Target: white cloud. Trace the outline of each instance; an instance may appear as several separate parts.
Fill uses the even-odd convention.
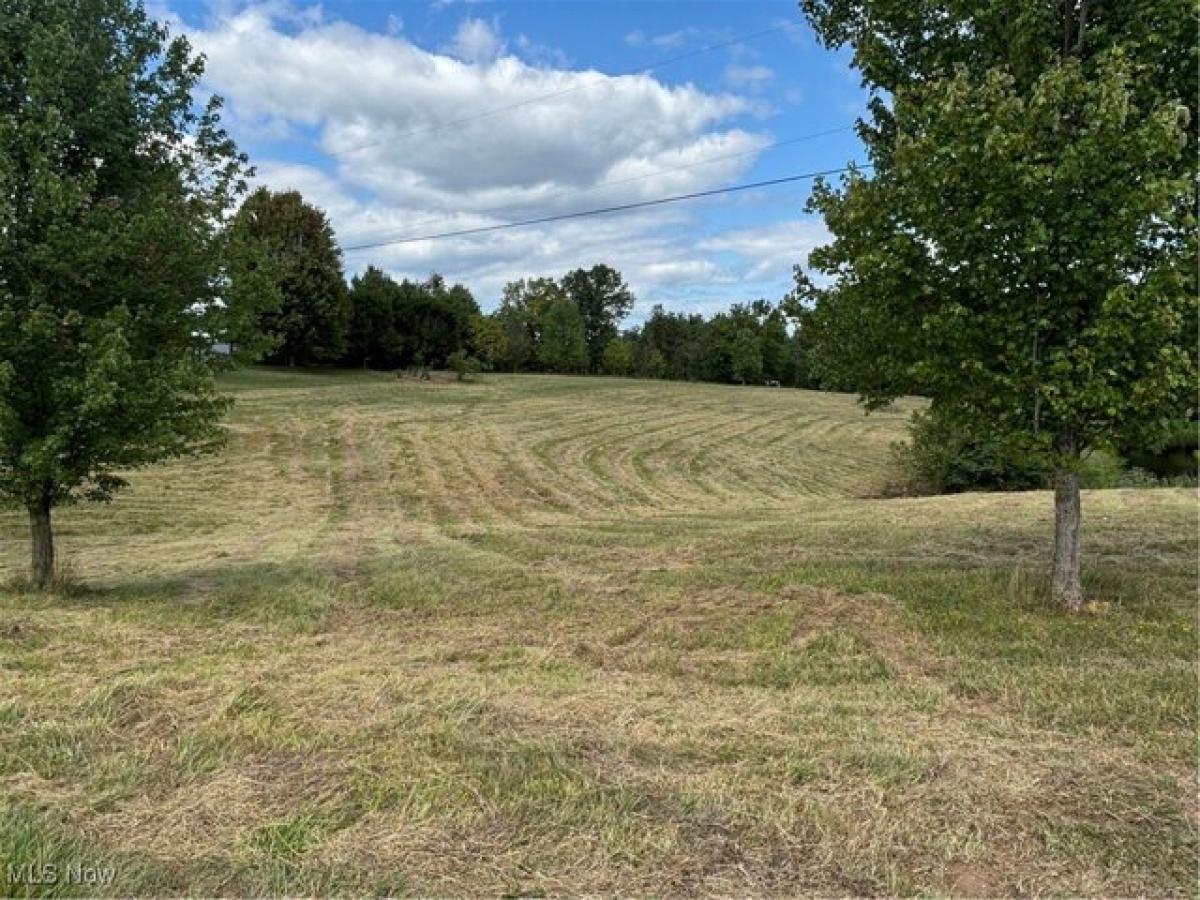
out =
[[[733,258],[740,277],[751,280],[789,275],[796,264],[807,266],[808,255],[816,248],[830,242],[831,236],[823,222],[814,217],[797,221],[787,221],[764,226],[731,231],[701,241],[697,246],[701,251]]]
[[[701,34],[700,29],[693,27],[689,27],[650,36],[640,30],[631,31],[624,36],[624,40],[629,46],[638,47],[647,46],[665,50],[677,49]]]
[[[561,49],[544,45],[539,43],[522,33],[518,34],[514,42],[522,58],[537,65],[562,69],[569,68],[571,61],[567,54]]]
[[[447,53],[419,47],[399,33],[372,33],[342,21],[323,21],[277,2],[244,7],[189,35],[209,60],[205,86],[227,97],[234,134],[311,136],[326,155],[318,164],[258,158],[258,182],[276,189],[294,188],[328,212],[344,247],[394,237],[479,227],[524,218],[708,189],[740,179],[772,137],[734,126],[736,118],[755,113],[757,103],[735,94],[668,85],[646,74],[617,76],[565,67],[565,59],[519,35],[513,42],[520,57],[508,53],[497,22],[464,18]],[[802,259],[789,232],[774,256],[746,233],[719,239],[710,248],[689,246],[683,226],[693,221],[698,207],[666,206],[629,213],[346,253],[351,273],[372,261],[400,276],[422,277],[434,269],[468,284],[485,306],[494,302],[506,280],[528,275],[553,274],[603,261],[622,270],[641,299],[642,313],[656,300],[672,305],[745,299],[760,293],[747,276],[785,284],[793,263]]]
[[[773,70],[766,66],[760,65],[747,65],[731,64],[724,70],[724,80],[733,87],[745,89],[761,89],[774,80],[775,74]]]
[[[471,63],[490,63],[505,50],[505,45],[499,34],[497,25],[478,18],[467,18],[461,22],[448,48],[449,52],[459,59]]]
[[[787,40],[794,45],[804,47],[810,46],[811,42],[808,38],[808,32],[806,27],[802,25],[798,19],[794,17],[777,19],[773,24],[778,27]]]

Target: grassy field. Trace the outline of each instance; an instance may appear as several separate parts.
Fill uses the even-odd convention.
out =
[[[73,586],[45,598],[13,587],[0,594],[0,863],[114,866],[111,885],[7,883],[8,893],[736,894],[1197,895],[1197,494],[1188,489],[1087,492],[1084,501],[1088,615],[1073,621],[1050,607],[1045,587],[1052,504],[1047,493],[871,500],[888,478],[888,445],[902,436],[909,405],[865,418],[849,396],[766,389],[536,376],[494,376],[473,385],[255,369],[228,380],[237,402],[224,455],[142,472],[115,505],[64,511],[57,523]],[[0,516],[0,575],[17,586],[28,553],[22,516]]]

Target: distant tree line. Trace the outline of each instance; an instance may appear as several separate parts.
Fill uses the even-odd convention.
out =
[[[741,384],[760,384],[767,382],[799,387],[818,387],[808,371],[802,333],[788,313],[786,304],[774,304],[762,299],[749,303],[738,303],[710,317],[666,311],[660,306],[655,306],[643,326],[628,330],[608,347],[604,361],[606,374]]]
[[[817,289],[800,274],[796,290],[781,302],[739,302],[711,316],[669,311],[656,304],[641,325],[624,326],[636,299],[618,271],[602,264],[569,272],[560,278],[537,277],[507,283],[496,311],[485,315],[468,289],[434,274],[423,281],[397,280],[373,265],[346,284],[337,239],[325,215],[294,191],[275,193],[260,188],[244,202],[235,220],[227,339],[243,357],[287,365],[321,364],[389,370],[452,369],[462,379],[482,371],[566,373],[756,385],[763,384],[868,393],[880,378],[899,385],[896,373],[886,373],[894,348],[878,347],[874,356],[858,344],[867,325],[885,335],[891,320],[874,321],[879,305],[873,294],[848,307],[843,321],[835,321],[831,289]],[[988,489],[1025,489],[1045,486],[1053,480],[1053,459],[987,421],[971,422],[955,415],[955,406],[937,402],[914,420],[909,443],[896,449],[900,475],[895,490],[920,493]],[[1140,440],[1135,436],[1108,442],[1107,451],[1119,467],[1103,477],[1115,485],[1122,483],[1121,467],[1132,465],[1161,477],[1196,476],[1196,425],[1187,414],[1175,416],[1168,440]],[[903,392],[936,393],[909,376]]]
[[[397,280],[373,265],[346,283],[340,249],[326,215],[294,191],[274,192],[262,187],[249,196],[234,219],[233,234],[242,245],[259,249],[254,264],[242,268],[229,292],[241,306],[221,339],[272,364],[295,365],[327,364],[389,370],[451,368],[462,374],[483,370],[607,375],[745,384],[773,384],[814,387],[793,308],[763,300],[737,304],[712,316],[668,312],[657,304],[641,326],[622,328],[636,299],[618,271],[604,264],[574,270],[557,279],[544,277],[517,280],[505,285],[498,309],[485,315],[468,289],[434,274],[424,281]]]

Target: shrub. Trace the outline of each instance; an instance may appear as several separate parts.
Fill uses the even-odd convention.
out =
[[[934,409],[914,414],[910,427],[910,441],[893,446],[893,458],[902,476],[891,492],[903,494],[930,494],[982,490],[1024,490],[1048,487],[1050,482],[1049,468],[1039,456],[998,442],[993,435],[974,435],[943,419]],[[1082,458],[1080,469],[1081,487],[1088,489],[1187,487],[1196,485],[1195,451],[1188,443],[1195,440],[1195,423],[1183,423],[1162,448],[1151,451],[1133,451],[1128,460],[1113,448],[1097,448]],[[1144,460],[1161,461],[1169,453],[1184,454],[1189,466],[1146,465]]]
[[[974,435],[945,420],[933,409],[914,414],[910,427],[910,440],[906,443],[893,445],[893,457],[902,475],[901,493],[950,493],[974,490],[1023,490],[1043,487],[1047,483],[1049,470],[1045,461],[1038,456],[998,442],[989,435]]]
[[[1161,478],[1172,480],[1180,477],[1196,479],[1198,468],[1198,449],[1200,445],[1200,422],[1183,420],[1176,423],[1161,445],[1149,448],[1124,448],[1123,453],[1133,465],[1146,470]]]
[[[1164,475],[1137,465],[1132,465],[1111,449],[1097,449],[1083,459],[1080,471],[1081,486],[1088,489],[1177,487],[1196,486],[1196,474]]]
[[[447,359],[448,367],[455,372],[459,381],[465,381],[482,371],[482,366],[479,360],[460,349],[451,353]]]

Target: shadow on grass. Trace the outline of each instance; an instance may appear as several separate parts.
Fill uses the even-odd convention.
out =
[[[71,576],[60,580],[48,591],[33,590],[26,580],[14,580],[0,587],[0,607],[35,609],[101,610],[120,619],[169,626],[218,627],[230,622],[242,622],[308,634],[325,629],[336,607],[349,604],[402,615],[407,620],[490,615],[506,611],[563,615],[582,612],[584,599],[566,585],[560,575],[489,550],[460,542],[449,546],[412,546],[354,561],[314,558],[281,562],[221,561],[168,574],[139,576],[117,582],[89,584]]]
[[[35,609],[51,608],[85,610],[103,609],[113,616],[200,626],[218,626],[233,620],[305,630],[320,629],[344,586],[336,574],[311,563],[226,563],[214,566],[187,570],[169,575],[133,578],[116,584],[90,584],[73,579],[60,581],[47,591],[36,591],[20,580],[5,585],[2,596],[7,595],[14,606]]]

